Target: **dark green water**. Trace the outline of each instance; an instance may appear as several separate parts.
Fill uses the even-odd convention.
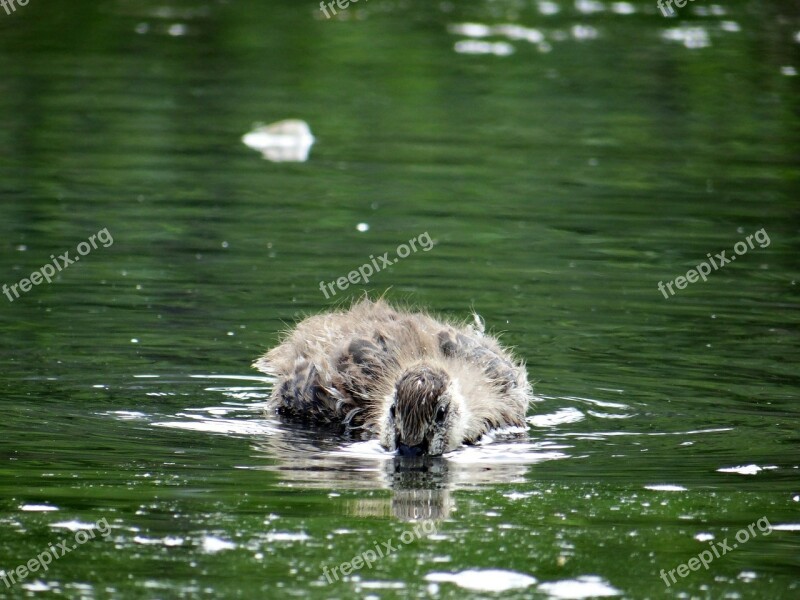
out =
[[[654,3],[366,0],[328,21],[312,2],[32,1],[9,15],[0,7],[0,280],[9,287],[96,234],[97,249],[12,301],[0,295],[0,597],[165,598],[221,597],[432,598],[502,597],[586,598],[605,593],[627,598],[797,598],[800,593],[800,284],[798,57],[800,22],[797,2],[691,1],[674,20],[662,17]],[[347,302],[365,290],[459,318],[475,309],[527,362],[540,401],[530,413],[530,441],[490,444],[457,452],[438,462],[423,479],[402,472],[371,443],[358,444],[279,423],[259,408],[271,389],[248,365],[296,318]],[[303,118],[316,138],[306,162],[270,162],[241,142],[254,123]],[[326,300],[319,287],[426,232],[434,243]],[[723,250],[737,259],[667,298],[657,289]],[[330,583],[323,573],[390,540],[395,551]],[[76,549],[23,578],[16,569],[63,540]],[[412,534],[415,517],[435,516],[435,533]],[[677,567],[717,549],[707,568]],[[762,230],[742,255],[733,247]]]

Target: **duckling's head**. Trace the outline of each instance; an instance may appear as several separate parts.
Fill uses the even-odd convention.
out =
[[[380,436],[380,442],[383,447],[402,456],[411,457],[423,455],[437,456],[461,446],[464,434],[464,405],[454,381],[443,369],[430,365],[420,364],[405,371],[398,379],[391,396],[386,399],[388,405],[383,418]]]

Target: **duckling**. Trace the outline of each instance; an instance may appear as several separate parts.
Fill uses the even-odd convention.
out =
[[[268,405],[284,418],[334,427],[348,433],[359,433],[364,437],[377,437],[383,449],[404,457],[437,456],[466,444],[474,444],[489,430],[511,426],[525,427],[525,415],[533,394],[524,365],[501,346],[495,338],[485,333],[482,320],[474,314],[474,325],[445,322],[423,313],[394,308],[384,301],[364,298],[347,309],[308,317],[287,333],[282,342],[253,363],[254,368],[277,378]]]

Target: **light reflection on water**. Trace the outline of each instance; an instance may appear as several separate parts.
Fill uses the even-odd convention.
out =
[[[568,460],[570,445],[544,440],[524,440],[506,441],[499,435],[479,445],[462,448],[435,459],[400,460],[383,450],[376,440],[345,441],[339,436],[280,422],[263,414],[269,387],[241,386],[242,380],[264,383],[263,377],[197,375],[194,379],[214,380],[237,379],[236,386],[215,385],[204,387],[204,391],[230,398],[220,405],[188,408],[175,414],[175,419],[152,421],[151,426],[177,430],[239,436],[251,440],[252,459],[264,459],[268,464],[238,464],[236,469],[272,471],[280,475],[279,486],[300,487],[330,491],[329,497],[337,497],[345,490],[390,490],[390,498],[358,497],[343,503],[346,513],[357,518],[391,518],[408,522],[440,521],[469,516],[474,510],[485,511],[468,503],[460,506],[452,492],[502,484],[526,485],[530,467],[544,461]],[[439,594],[439,585],[448,583],[470,591],[500,592],[537,586],[538,591],[552,598],[586,598],[618,595],[622,593],[600,577],[590,575],[540,582],[524,573],[501,569],[487,570],[443,571],[432,569],[423,575],[431,593]],[[581,420],[574,417],[578,409],[569,410],[561,408],[550,414],[538,414],[538,429],[554,430]],[[237,542],[207,534],[197,542],[207,554],[237,549]],[[355,581],[355,589],[363,593],[383,589],[406,589],[407,583],[366,579]],[[279,531],[266,534],[265,543],[306,542],[312,539],[304,532]],[[183,545],[189,540],[173,537],[149,538],[138,536],[133,541],[138,544]],[[542,490],[506,493],[511,502],[527,499],[543,494]],[[455,537],[443,530],[430,538],[455,542]],[[595,405],[618,409],[622,404],[599,401]],[[128,420],[131,412],[109,414]],[[337,536],[353,533],[343,528],[332,533]],[[247,545],[257,550],[258,546],[252,539]],[[581,403],[593,403],[590,399],[582,398]],[[489,510],[488,515],[501,516]]]
[[[115,411],[109,415],[123,420],[142,419],[154,427],[238,437],[249,440],[251,452],[248,461],[241,457],[236,461],[236,469],[274,472],[280,477],[277,485],[322,490],[390,490],[391,498],[362,499],[349,503],[349,511],[355,516],[392,515],[399,520],[446,519],[459,510],[452,492],[502,484],[520,484],[524,487],[537,478],[534,468],[552,461],[565,462],[560,472],[571,473],[570,461],[584,462],[618,438],[632,439],[627,443],[613,442],[611,458],[623,458],[631,452],[649,451],[648,460],[657,461],[662,453],[672,454],[673,438],[701,440],[706,436],[728,433],[732,428],[685,429],[654,431],[625,403],[581,397],[554,398],[540,397],[534,406],[538,410],[527,419],[530,425],[526,439],[505,439],[519,436],[513,432],[493,432],[475,446],[465,446],[442,457],[420,459],[416,461],[401,460],[384,451],[375,439],[361,441],[345,438],[327,431],[283,422],[265,413],[271,378],[242,376],[194,375],[182,385],[174,378],[167,378],[172,388],[191,386],[199,379],[208,397],[219,396],[225,399],[220,403],[202,407],[194,406],[155,418],[136,411]],[[640,465],[641,487],[656,491],[687,490],[675,481],[661,482],[652,479],[659,467]],[[586,429],[586,418],[615,422],[624,417],[626,430]],[[226,380],[235,380],[234,385],[218,385]],[[653,440],[644,447],[638,439]],[[159,387],[159,380],[152,380],[152,386]],[[634,420],[633,431],[627,423]],[[657,439],[665,439],[663,448]],[[248,386],[247,381],[262,385]],[[561,405],[549,410],[548,405]]]
[[[192,407],[176,413],[173,420],[156,420],[151,423],[154,427],[256,438],[252,443],[253,459],[263,458],[267,464],[238,465],[242,469],[268,470],[278,472],[283,483],[318,489],[392,489],[391,512],[399,519],[447,518],[452,508],[451,491],[476,486],[503,483],[524,483],[529,466],[545,461],[568,458],[568,445],[544,441],[501,441],[508,437],[520,437],[516,432],[495,432],[479,445],[463,448],[436,458],[429,457],[416,461],[402,460],[383,450],[376,440],[354,441],[326,432],[277,421],[264,414],[269,388],[214,385],[203,390],[230,398],[222,406]],[[376,509],[374,501],[357,507],[358,511],[388,513],[382,509]],[[113,413],[124,419],[131,419],[131,411]],[[252,377],[253,381],[264,382],[264,377]],[[549,422],[558,422],[558,415],[553,415]],[[198,376],[209,380],[215,376]]]

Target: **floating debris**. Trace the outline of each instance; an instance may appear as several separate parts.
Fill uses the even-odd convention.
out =
[[[242,137],[243,143],[249,147],[262,153],[264,159],[274,162],[305,162],[308,158],[309,151],[315,140],[307,123],[297,119],[289,119],[263,126],[259,126]]]

